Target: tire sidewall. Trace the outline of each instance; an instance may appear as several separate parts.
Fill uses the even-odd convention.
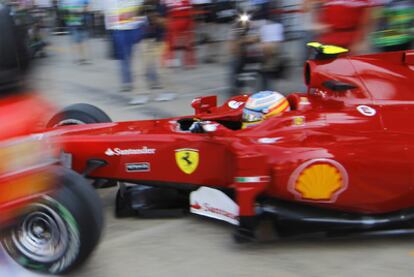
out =
[[[78,103],[80,104],[75,104],[67,107],[57,114],[48,122],[47,127],[51,128],[56,127],[68,125],[90,124],[99,123],[107,123],[112,122],[111,118],[107,114],[97,107],[89,104],[83,103]]]
[[[65,170],[61,179],[64,183],[58,190],[51,194],[41,198],[38,202],[51,208],[62,218],[69,235],[69,239],[68,246],[62,256],[54,261],[49,263],[44,263],[38,262],[27,257],[16,248],[12,240],[11,235],[12,229],[7,233],[3,241],[4,247],[11,257],[18,263],[29,270],[50,274],[63,274],[68,273],[74,270],[87,259],[98,243],[101,236],[103,225],[102,209],[99,198],[94,190],[85,181],[78,183],[81,177],[74,173],[69,173]],[[22,216],[21,219],[29,214],[30,212]],[[81,186],[85,186],[86,190],[84,191]]]
[[[52,127],[56,127],[68,125],[74,125],[89,124],[100,123],[99,121],[86,113],[79,111],[69,111],[63,113],[52,120],[51,121],[55,122]],[[75,122],[78,121],[78,123]]]

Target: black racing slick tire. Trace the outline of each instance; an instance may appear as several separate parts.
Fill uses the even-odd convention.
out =
[[[103,111],[97,107],[93,105],[82,103],[71,105],[65,108],[60,112],[58,113],[48,122],[47,127],[51,128],[52,127],[56,127],[70,125],[90,124],[97,123],[107,123],[112,122],[111,118]]]
[[[102,205],[99,197],[91,186],[87,183],[83,177],[70,170],[61,168],[58,173],[59,186],[56,191],[42,197],[27,208],[12,227],[6,231],[2,240],[3,245],[8,254],[20,265],[35,272],[46,274],[66,274],[72,272],[85,262],[97,245],[101,237],[104,223]]]

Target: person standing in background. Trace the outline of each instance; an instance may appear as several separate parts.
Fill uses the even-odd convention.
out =
[[[211,30],[210,26],[213,20],[213,5],[212,0],[191,0],[191,3],[195,12],[194,20],[196,24],[195,33],[195,38],[196,44],[200,46],[201,58],[202,62],[209,63],[214,61],[210,58],[210,53],[212,38],[214,34]]]
[[[224,48],[228,49],[227,41],[231,32],[232,23],[238,14],[236,7],[236,2],[232,0],[193,0],[193,4],[198,3],[195,7],[195,9],[203,10],[204,14],[201,22],[197,25],[197,30],[204,32],[204,37],[203,41],[205,45],[203,50],[202,61],[205,63],[212,63],[221,62]],[[226,58],[229,53],[225,53]]]
[[[114,55],[116,59],[120,61],[120,68],[122,85],[120,90],[123,92],[129,92],[133,90],[132,59],[134,45],[138,43],[145,36],[145,29],[146,21],[145,17],[138,17],[141,0],[130,0],[126,1],[118,0],[105,0],[105,22],[106,28],[110,31],[114,49]],[[141,100],[146,103],[145,97]]]
[[[166,49],[163,60],[166,61],[168,66],[177,66],[181,64],[179,60],[176,59],[176,48],[184,48],[184,64],[189,68],[195,66],[196,61],[194,49],[194,32],[195,24],[193,18],[193,10],[192,5],[189,0],[165,0],[167,7],[166,44],[167,42]]]
[[[89,0],[62,0],[59,5],[60,9],[64,11],[65,15],[64,20],[65,20],[65,24],[68,28],[72,39],[73,47],[73,51],[76,62],[80,64],[84,64],[88,63],[87,58],[87,51],[86,42],[88,38],[87,27],[87,15],[89,3]]]
[[[302,29],[301,29],[303,33],[302,38],[302,42],[304,51],[304,55],[302,61],[304,62],[308,59],[309,55],[309,50],[306,45],[308,43],[317,40],[317,36],[327,30],[328,26],[324,24],[320,23],[318,18],[321,5],[321,0],[303,0],[301,8],[302,12]]]
[[[162,87],[160,76],[159,64],[161,61],[161,54],[164,48],[164,40],[166,19],[167,7],[159,0],[146,0],[143,4],[143,12],[148,20],[148,24],[145,39],[143,42],[143,46],[145,62],[145,75],[150,89],[161,89]]]
[[[155,97],[154,101],[166,101],[171,100],[176,96],[171,91],[167,92],[163,90],[166,85],[170,90],[171,87],[166,69],[161,66],[161,60],[163,51],[165,48],[165,44],[164,40],[167,8],[160,0],[145,0],[142,7],[142,14],[146,16],[147,22],[145,39],[141,42],[142,57],[144,68],[146,81],[148,89],[153,90],[163,91]],[[140,104],[144,104],[139,100],[143,98],[139,96],[132,99],[129,104],[133,105]]]
[[[320,0],[320,11],[318,17],[318,26],[324,26],[319,31],[315,38],[315,40],[324,44],[332,44],[350,49],[351,53],[361,53],[366,52],[369,48],[369,33],[373,30],[372,10],[373,4],[372,0],[349,0],[345,1],[341,0]]]
[[[256,79],[257,85],[260,85],[259,90],[267,90],[271,89],[270,81],[276,73],[282,62],[281,55],[281,46],[284,40],[284,29],[283,24],[279,23],[273,11],[274,7],[277,3],[275,1],[259,0],[251,0],[251,18],[246,14],[241,16],[232,31],[230,38],[230,51],[231,55],[229,81],[230,86],[229,95],[236,95],[240,93],[240,89],[244,83],[239,79],[239,75],[244,73],[249,64],[259,64],[260,68],[257,71],[261,77]]]

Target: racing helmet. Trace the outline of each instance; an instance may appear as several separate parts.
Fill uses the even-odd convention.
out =
[[[289,102],[287,100],[285,96],[278,92],[270,91],[263,91],[253,94],[249,97],[243,110],[242,121],[242,129],[249,127],[254,126],[271,117],[279,115],[286,111],[290,110]]]

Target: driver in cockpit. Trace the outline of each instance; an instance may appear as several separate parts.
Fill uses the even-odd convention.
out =
[[[249,97],[243,110],[242,121],[242,129],[258,125],[265,120],[271,117],[280,115],[286,111],[290,111],[290,106],[287,98],[278,92],[270,91],[263,91],[253,94]]]
[[[285,112],[290,110],[290,105],[286,97],[281,94],[282,93],[271,91],[263,91],[256,93],[249,96],[243,109],[242,118],[241,123],[241,129],[243,129],[257,125],[271,117],[280,115]],[[216,129],[217,122],[207,120],[207,121],[199,120],[192,123],[188,130],[193,133],[204,133],[209,126],[213,128],[209,131]],[[238,128],[228,128],[234,130],[238,130],[240,127]]]

